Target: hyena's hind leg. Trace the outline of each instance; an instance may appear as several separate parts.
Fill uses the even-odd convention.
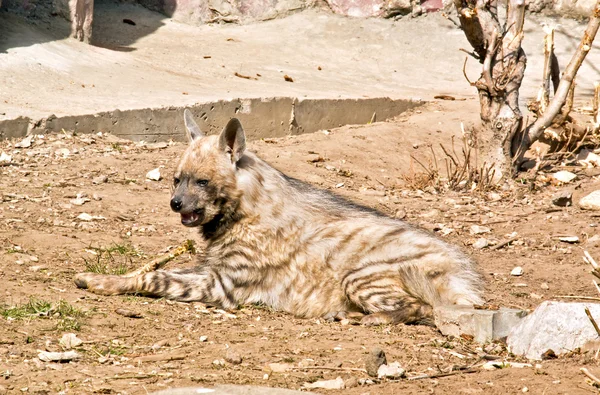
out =
[[[433,308],[431,304],[426,302],[424,298],[413,295],[408,289],[397,267],[388,264],[382,268],[377,265],[367,266],[352,273],[344,279],[343,284],[348,298],[366,313],[360,322],[365,325],[400,324],[417,324],[434,326],[433,317]]]
[[[192,270],[174,271],[166,271],[158,270],[131,277],[90,273],[80,273],[75,276],[74,280],[77,286],[98,294],[109,295],[139,294],[144,296],[163,297],[168,299],[188,302],[197,301],[216,304],[228,308],[238,307],[224,290],[220,278],[211,272],[197,272]]]

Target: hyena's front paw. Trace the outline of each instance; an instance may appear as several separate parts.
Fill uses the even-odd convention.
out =
[[[79,273],[74,276],[74,281],[77,287],[88,290],[94,293],[102,295],[116,295],[123,294],[127,292],[128,279],[123,277],[112,275],[107,275],[92,273]]]

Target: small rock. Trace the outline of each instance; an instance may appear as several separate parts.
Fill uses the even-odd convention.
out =
[[[476,235],[486,233],[490,233],[491,231],[491,229],[487,227],[483,226],[476,225],[472,225],[470,228],[470,233],[474,235]]]
[[[387,361],[385,353],[382,349],[378,348],[374,348],[370,352],[365,359],[365,367],[368,374],[372,377],[377,377],[379,367],[387,363]]]
[[[226,361],[232,364],[237,365],[241,364],[242,362],[242,357],[236,352],[230,348],[229,348],[226,353],[225,360]]]
[[[488,247],[489,243],[487,239],[483,238],[480,238],[472,244],[473,248],[478,249],[482,249]]]
[[[353,388],[358,386],[359,384],[358,378],[352,377],[346,380],[345,380],[344,384],[345,388]]]
[[[93,219],[93,217],[89,214],[85,213],[81,213],[81,214],[77,216],[77,219],[79,219],[83,221],[92,221]]]
[[[200,336],[199,341],[202,342],[206,342],[208,340],[208,336],[204,335],[202,336]]]
[[[27,148],[31,147],[32,143],[33,135],[29,135],[31,136],[28,136],[24,139],[18,143],[17,143],[13,146],[16,148]]]
[[[559,237],[559,240],[563,242],[570,243],[572,244],[579,243],[580,239],[576,236],[565,236],[563,237]]]
[[[310,389],[344,389],[345,387],[344,380],[340,377],[338,377],[334,380],[322,380],[311,383],[304,383],[304,387]]]
[[[523,268],[519,266],[517,266],[511,270],[510,275],[515,276],[522,276],[524,272]]]
[[[159,142],[155,143],[150,143],[145,145],[145,148],[149,150],[154,150],[163,149],[168,147],[168,143],[164,142]]]
[[[162,178],[162,176],[160,172],[160,168],[155,168],[147,173],[146,175],[146,179],[152,180],[155,181],[160,181]]]
[[[9,155],[4,152],[1,152],[0,155],[0,165],[7,165],[11,163],[12,161],[12,156]]]
[[[378,378],[383,378],[398,379],[404,377],[405,373],[405,369],[402,369],[399,362],[394,362],[388,365],[381,365],[378,370],[377,375]]]
[[[63,335],[59,342],[59,344],[65,348],[65,349],[69,350],[78,346],[82,344],[83,342],[82,340],[77,337],[74,333],[68,333]]]
[[[95,184],[102,184],[107,182],[108,181],[108,177],[105,175],[101,175],[92,179],[92,183]]]
[[[272,363],[268,364],[268,370],[275,373],[281,373],[286,372],[292,370],[294,366],[290,364],[286,363]]]
[[[87,202],[91,201],[89,200],[91,199],[81,197],[77,197],[77,198],[70,200],[70,203],[77,206],[81,206]]]
[[[395,217],[397,219],[404,219],[406,216],[407,215],[405,211],[403,210],[398,210],[397,212],[396,210]]]
[[[217,359],[212,362],[213,365],[219,367],[225,366],[225,361],[222,359]]]
[[[549,285],[548,284],[544,282],[544,284],[543,282],[540,286],[540,288],[544,290],[548,290],[549,289]]]
[[[565,207],[572,206],[572,192],[568,191],[562,191],[557,193],[552,196],[552,203],[557,206],[561,207]]]
[[[567,183],[573,181],[576,177],[577,179],[577,175],[568,171],[559,171],[554,174],[553,173],[553,178],[560,182]]]
[[[74,351],[60,352],[53,352],[41,351],[38,355],[39,359],[44,362],[65,362],[80,359],[81,355]]]
[[[600,156],[586,149],[582,149],[577,155],[576,159],[580,165],[588,167],[600,167]]]
[[[92,195],[92,199],[96,201],[98,201],[102,200],[102,196],[99,195],[95,193]]]
[[[579,201],[579,205],[582,209],[591,210],[600,210],[600,189],[589,194],[584,197]]]
[[[60,148],[55,151],[55,155],[59,157],[65,158],[69,157],[70,153],[69,149],[65,148]]]

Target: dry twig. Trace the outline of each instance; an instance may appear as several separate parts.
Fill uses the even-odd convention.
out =
[[[168,253],[153,260],[142,267],[136,270],[123,275],[123,277],[135,277],[139,275],[154,271],[164,266],[164,265],[178,256],[188,251],[193,253],[195,252],[194,243],[190,240],[186,240],[186,242]]]
[[[586,306],[584,310],[589,319],[594,327],[594,328],[600,338],[600,329],[598,326],[598,325],[592,315],[588,307]]]
[[[598,378],[590,372],[589,371],[587,368],[580,368],[580,370],[598,386],[600,386],[600,379]]]

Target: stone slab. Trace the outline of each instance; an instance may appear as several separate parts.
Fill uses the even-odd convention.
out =
[[[478,309],[468,306],[460,306],[452,305],[437,307],[434,311],[435,324],[442,333],[447,336],[451,335],[458,337],[463,334],[473,336],[475,342],[484,343],[505,338],[509,335],[510,330],[522,320],[528,313],[520,309],[501,308],[498,310],[484,310]]]

